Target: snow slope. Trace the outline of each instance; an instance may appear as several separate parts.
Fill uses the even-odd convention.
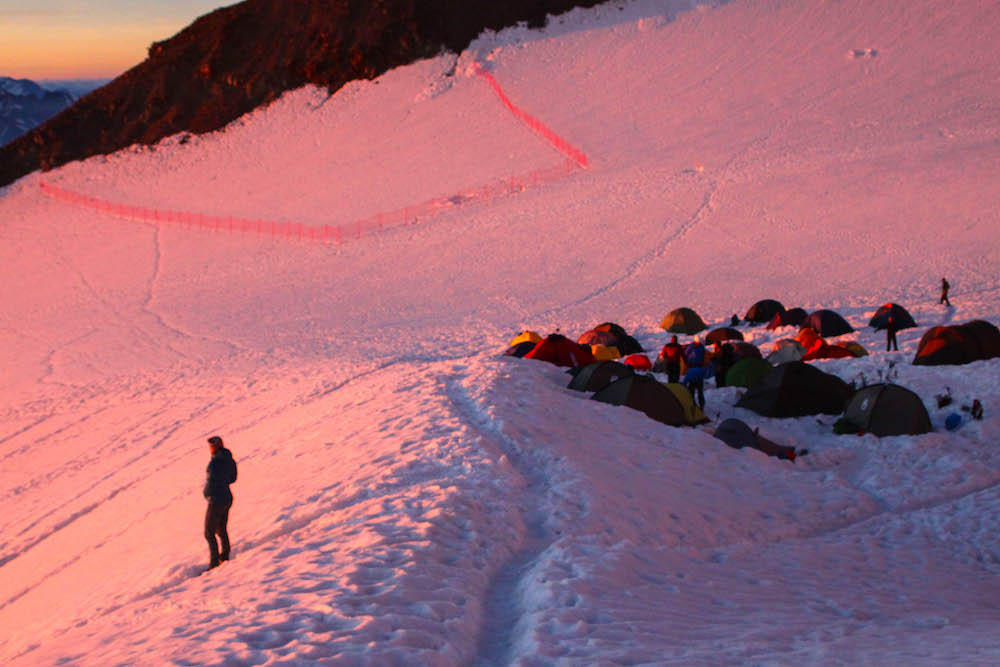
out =
[[[417,63],[330,95],[307,87],[211,136],[182,137],[67,166],[43,177],[55,186],[110,201],[211,215],[338,225],[562,163],[562,155],[508,112],[474,70],[478,61],[496,77],[511,100],[587,153],[590,166],[515,194],[471,201],[339,245],[134,222],[66,204],[43,195],[37,173],[0,192],[2,395],[0,418],[0,659],[6,664],[855,664],[1000,662],[1000,481],[998,360],[933,369],[908,364],[926,326],[981,318],[1000,322],[998,46],[989,28],[1000,20],[996,3],[739,1],[716,5],[646,0],[570,12],[539,32],[518,28],[481,36],[466,52]],[[724,446],[707,428],[675,429],[569,391],[561,368],[498,356],[522,328],[578,334],[602,321],[619,321],[652,353],[666,340],[657,323],[672,308],[691,305],[716,326],[763,297],[794,306],[835,308],[850,320],[871,357],[817,363],[846,379],[892,374],[924,398],[937,430],[921,437],[832,436],[833,417],[773,420],[735,408],[738,388],[708,390],[710,418],[739,416],[779,442],[811,450],[795,464]],[[235,559],[206,576],[200,491],[210,434],[221,434],[241,465],[230,526]],[[921,326],[900,333],[901,353],[881,353],[882,335],[863,327],[880,303],[904,303]],[[987,417],[947,433],[943,418],[977,396]],[[744,330],[762,348],[794,331]],[[953,309],[936,304],[941,275],[951,281]],[[933,398],[948,386],[957,405],[938,411]]]

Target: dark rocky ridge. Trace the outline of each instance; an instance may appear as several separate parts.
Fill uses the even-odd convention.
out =
[[[204,15],[174,37],[150,45],[149,58],[110,83],[88,95],[35,130],[0,148],[0,187],[38,169],[48,170],[74,160],[110,153],[133,144],[151,144],[178,132],[206,133],[218,129],[242,115],[279,97],[284,92],[312,83],[335,91],[351,80],[373,78],[393,68],[447,51],[459,52],[486,28],[497,30],[525,21],[530,26],[543,26],[547,15],[598,4],[598,0],[250,0]]]

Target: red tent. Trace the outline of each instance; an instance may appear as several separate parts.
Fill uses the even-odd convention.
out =
[[[851,351],[838,345],[833,345],[829,344],[824,341],[821,341],[812,348],[802,357],[801,361],[808,361],[820,359],[845,358],[854,358],[855,356]]]
[[[635,369],[642,370],[647,370],[652,368],[652,364],[649,358],[644,354],[635,353],[628,356],[621,360],[621,363],[630,366]]]
[[[595,362],[595,358],[590,348],[574,342],[559,334],[550,334],[523,357],[526,358],[550,362],[558,366],[570,367],[583,366]]]

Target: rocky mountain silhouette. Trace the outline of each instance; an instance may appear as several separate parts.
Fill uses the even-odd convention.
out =
[[[598,0],[321,0],[250,0],[205,14],[175,36],[150,46],[148,59],[87,96],[36,129],[0,148],[0,187],[38,169],[48,170],[74,160],[110,153],[133,144],[151,144],[179,132],[204,133],[218,129],[251,110],[277,99],[282,93],[312,83],[335,91],[351,80],[374,78],[390,69],[447,51],[459,52],[485,29],[497,30],[523,22],[532,27],[544,25],[547,15],[598,4]]]

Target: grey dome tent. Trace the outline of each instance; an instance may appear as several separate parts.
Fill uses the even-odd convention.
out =
[[[635,374],[613,381],[595,394],[591,399],[610,404],[626,406],[642,412],[652,419],[671,426],[693,425],[708,422],[707,418],[693,401],[689,392],[679,384],[664,385],[651,376]]]
[[[910,390],[895,384],[874,384],[859,389],[850,400],[845,411],[845,417],[861,430],[869,432],[879,437],[898,435],[916,435],[932,431],[931,422],[925,406],[919,396]]]
[[[744,341],[744,335],[739,331],[730,327],[721,327],[713,330],[706,335],[705,340],[705,345],[712,344],[717,342],[721,343],[730,340]]]
[[[766,328],[770,330],[783,326],[800,326],[809,315],[803,308],[792,308],[776,315],[771,319]]]
[[[630,376],[635,374],[634,369],[627,365],[612,361],[605,361],[589,364],[579,368],[567,387],[577,391],[598,391],[617,379]]]
[[[744,320],[750,323],[764,323],[769,322],[777,315],[786,311],[785,307],[779,301],[772,299],[765,299],[757,302],[750,307],[744,316]]]
[[[821,309],[810,314],[802,324],[803,328],[811,328],[817,332],[821,337],[834,337],[855,331],[844,318],[834,311],[826,309]]]
[[[900,305],[893,303],[886,303],[878,309],[869,322],[869,326],[874,327],[876,331],[888,328],[888,321],[891,316],[895,325],[896,330],[916,327],[917,325],[908,311]]]
[[[851,389],[843,380],[801,361],[793,361],[778,365],[744,394],[736,405],[753,411],[764,416],[782,418],[821,414],[841,414],[851,395]]]

